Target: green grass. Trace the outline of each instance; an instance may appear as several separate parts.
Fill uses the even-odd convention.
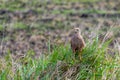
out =
[[[61,11],[59,10],[54,10],[50,12],[53,14],[60,14],[64,15],[75,14],[79,14],[77,15],[84,14],[119,14],[120,12],[120,11],[111,11],[111,12],[104,10],[100,10],[92,9],[78,10],[73,9],[65,10],[65,9]]]
[[[0,7],[1,9],[5,9],[4,8],[8,10],[14,11],[19,10],[27,10],[28,8],[35,9],[37,8],[34,6],[39,6],[41,3],[42,6],[46,6],[47,5],[47,1],[42,1],[38,0],[34,1],[30,0],[32,1],[26,0],[16,0],[18,1],[11,0],[11,2],[8,2],[4,0],[1,0]],[[88,3],[88,2],[92,3],[97,1],[99,0],[52,0],[52,3],[55,4],[60,4],[66,2],[66,3],[79,2]]]
[[[13,58],[9,51],[8,50],[8,55],[7,55],[4,57],[0,58],[0,80],[22,80],[34,80],[38,79],[43,80],[47,80],[56,79],[56,80],[60,79],[62,80],[66,78],[66,79],[85,80],[87,79],[92,80],[101,80],[103,79],[108,80],[112,79],[112,80],[116,79],[117,80],[120,78],[120,57],[116,50],[116,55],[114,55],[114,58],[107,53],[108,46],[110,42],[110,41],[105,42],[104,44],[100,44],[98,40],[98,38],[95,38],[92,43],[87,43],[87,45],[84,49],[82,55],[82,61],[79,61],[79,59],[75,58],[74,55],[73,55],[69,45],[65,46],[62,45],[54,48],[52,52],[48,55],[44,55],[39,57],[39,59],[33,59],[34,53],[32,50],[28,51],[28,52],[24,57],[20,57],[16,59],[13,59]],[[71,76],[70,74],[71,72]]]
[[[65,3],[76,2],[89,3],[93,3],[98,1],[100,0],[52,0],[53,2],[54,3],[59,4],[64,2]]]
[[[25,11],[31,9],[32,9],[38,12],[39,13],[45,13],[49,12],[42,8],[45,7],[48,5],[47,2],[48,1],[38,1],[40,0],[32,1],[27,0],[23,1],[25,0],[20,0],[14,1],[14,0],[10,2],[9,2],[2,0],[1,3],[0,8],[3,9],[13,11]],[[82,14],[87,13],[85,14],[94,13],[101,14],[114,13],[118,13],[119,15],[120,11],[119,10],[114,12],[109,12],[105,10],[98,10],[94,9],[96,10],[87,8],[86,9],[81,11],[77,10],[70,10],[72,9],[68,10],[63,10],[61,13],[60,10],[53,10],[52,13],[55,14],[65,14],[76,13],[80,14],[78,13]],[[60,6],[61,5],[62,7],[61,3],[67,3],[65,4],[70,3],[84,3],[82,4],[87,3],[89,3],[85,5],[90,5],[91,4],[95,5],[94,2],[101,2],[98,0],[52,0],[52,2],[51,0],[52,4],[55,4],[53,5],[58,4],[55,6]],[[38,7],[41,5],[43,7]]]
[[[52,14],[61,14],[65,15],[72,14],[107,14],[108,12],[107,11],[99,10],[92,9],[90,10],[75,10],[71,9],[73,10],[62,10],[64,11],[54,10],[53,9]]]
[[[0,31],[3,31],[4,29],[4,28],[1,24],[0,26]]]
[[[13,24],[13,29],[28,29],[27,25],[24,23],[20,22],[16,22],[14,23]]]

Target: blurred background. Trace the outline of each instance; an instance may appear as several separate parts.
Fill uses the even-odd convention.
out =
[[[53,46],[57,46],[60,44],[69,44],[69,39],[71,35],[71,31],[74,27],[78,27],[81,29],[83,37],[84,37],[85,41],[90,41],[97,36],[99,37],[100,42],[102,42],[106,40],[112,39],[112,43],[110,44],[110,48],[115,48],[114,44],[119,43],[120,43],[120,0],[0,0],[0,55],[4,55],[8,52],[14,54],[12,55],[17,55],[24,54],[30,51],[34,52],[37,56],[38,55],[52,51]]]

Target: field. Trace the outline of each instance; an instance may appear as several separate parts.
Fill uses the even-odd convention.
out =
[[[12,1],[4,0],[0,0],[0,80],[119,80],[120,78],[120,0],[10,0]],[[70,42],[71,32],[74,27],[78,27],[81,29],[84,40],[85,38],[86,46],[82,52],[82,62],[77,58],[75,58],[70,46]]]

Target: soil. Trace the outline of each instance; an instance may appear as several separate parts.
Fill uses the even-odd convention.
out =
[[[98,2],[90,3],[85,3],[71,2],[58,4],[50,2],[46,2],[47,5],[37,4],[32,10],[32,8],[25,10],[17,10],[13,11],[5,9],[1,9],[0,12],[0,22],[4,28],[0,31],[0,44],[1,42],[0,49],[0,55],[4,55],[9,52],[14,55],[25,54],[30,50],[32,50],[38,56],[44,53],[48,53],[51,52],[54,46],[62,44],[69,44],[71,33],[72,28],[77,27],[78,27],[82,30],[82,34],[86,42],[89,41],[89,42],[93,40],[98,34],[99,38],[99,41],[102,42],[104,38],[105,39],[107,40],[112,39],[111,45],[109,46],[114,47],[116,43],[120,43],[120,14],[114,12],[118,12],[120,8],[119,3],[120,5],[120,0],[103,0]],[[79,13],[79,11],[90,10],[88,9],[103,10],[107,12],[108,13],[99,13],[95,12],[87,13]],[[20,25],[20,27],[25,26],[24,28],[16,28],[14,27],[16,23],[21,23],[25,25]],[[66,13],[63,11],[70,11],[68,10],[73,10],[73,12],[70,12]],[[24,4],[25,8],[28,4]],[[55,10],[59,11],[58,13],[53,11],[55,11]],[[39,9],[43,11],[36,10]],[[106,33],[108,35],[105,37]]]

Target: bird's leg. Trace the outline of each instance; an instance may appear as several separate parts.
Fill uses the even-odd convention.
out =
[[[80,61],[82,61],[82,57],[81,52],[80,50],[79,55]]]
[[[72,49],[74,54],[75,54],[75,49]]]
[[[75,58],[75,53],[76,55],[75,50],[76,49],[73,49],[73,60],[76,61]]]

